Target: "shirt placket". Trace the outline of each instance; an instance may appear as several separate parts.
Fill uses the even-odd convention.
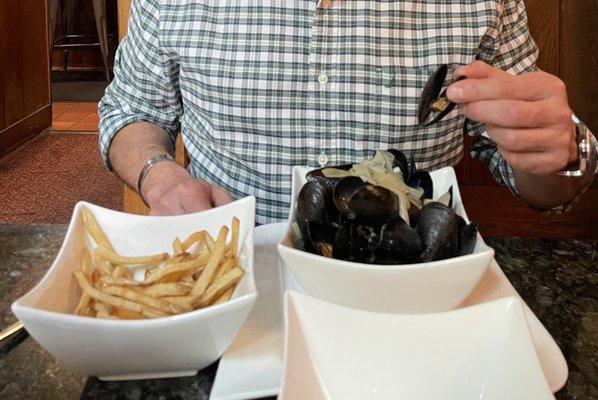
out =
[[[330,125],[329,120],[333,117],[329,112],[329,106],[326,101],[332,89],[331,75],[333,71],[331,69],[333,64],[330,58],[327,38],[331,33],[329,21],[331,17],[330,10],[324,9],[320,3],[315,12],[310,36],[309,55],[308,94],[307,117],[309,124],[308,144],[310,153],[308,158],[310,166],[323,167],[331,161]]]

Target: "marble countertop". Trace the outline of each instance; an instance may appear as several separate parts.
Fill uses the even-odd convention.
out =
[[[567,384],[555,397],[560,400],[598,399],[598,243],[593,241],[525,238],[486,238],[487,243],[496,250],[496,259],[516,289],[558,342],[567,360],[570,372]],[[201,371],[195,377],[157,380],[118,382],[102,382],[94,378],[85,376],[53,358],[32,339],[24,335],[0,350],[0,399],[36,398],[40,399],[208,399],[211,387],[217,368],[215,364]],[[10,304],[35,285],[44,274],[59,249],[66,227],[59,225],[0,225],[0,330],[17,321],[10,310]]]

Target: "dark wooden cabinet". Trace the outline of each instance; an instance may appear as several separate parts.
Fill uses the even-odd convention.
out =
[[[46,1],[32,0],[4,1],[0,2],[0,157],[9,151],[51,125],[51,109],[47,20]]]

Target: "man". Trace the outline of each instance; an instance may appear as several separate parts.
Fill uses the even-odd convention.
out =
[[[472,150],[473,157],[487,163],[495,178],[528,203],[540,209],[564,209],[590,183],[595,167],[595,138],[590,158],[579,152],[577,141],[584,128],[572,122],[565,85],[558,78],[535,70],[538,50],[528,31],[523,0],[425,0],[400,1],[360,0],[218,1],[212,0],[134,0],[128,34],[119,47],[115,63],[115,77],[101,103],[100,146],[106,162],[125,182],[138,189],[154,215],[189,213],[217,206],[246,195],[257,196],[257,220],[261,223],[287,218],[292,165],[324,166],[351,162],[371,156],[378,148],[398,148],[414,158],[419,168],[432,169],[457,163],[462,156],[464,116],[477,123],[467,130],[477,138]],[[440,122],[426,128],[417,125],[417,100],[429,75],[441,64],[448,64],[453,77],[467,77],[449,86],[448,97],[460,105]],[[171,160],[174,137],[180,130],[191,161],[187,171]],[[555,172],[580,168],[577,178],[557,176]]]

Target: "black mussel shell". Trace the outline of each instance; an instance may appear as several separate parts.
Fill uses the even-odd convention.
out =
[[[478,228],[476,223],[467,224],[464,219],[458,216],[459,222],[459,235],[458,254],[459,256],[471,254],[473,251],[476,243]]]
[[[409,172],[409,165],[408,160],[405,154],[401,151],[397,149],[389,149],[388,152],[390,152],[394,157],[392,167],[393,169],[397,167],[399,167],[403,176],[403,177],[407,177]]]
[[[422,91],[418,107],[418,121],[420,125],[423,125],[427,120],[432,110],[432,104],[438,97],[441,91],[448,72],[448,65],[443,64],[432,73]]]
[[[353,165],[351,164],[345,164],[338,166],[330,167],[326,167],[318,169],[313,170],[306,174],[306,178],[308,182],[314,181],[318,181],[324,184],[328,190],[331,195],[333,190],[336,183],[342,178],[331,178],[327,177],[322,173],[323,169],[330,168],[339,169],[347,171],[351,169]]]
[[[432,199],[433,195],[433,183],[430,174],[426,171],[422,170],[418,170],[411,174],[411,175],[407,181],[406,184],[411,187],[416,188],[422,188],[424,191],[424,198],[428,199]]]
[[[338,230],[335,236],[333,257],[339,259],[356,262],[371,262],[372,258],[368,244],[371,231],[369,228],[359,225],[345,218],[345,222]]]
[[[308,225],[308,237],[311,245],[317,254],[330,258],[333,256],[334,240],[335,233],[334,229],[328,226],[322,225],[314,221],[310,221]]]
[[[448,65],[443,64],[430,76],[421,94],[418,109],[418,121],[421,126],[428,126],[437,122],[453,110],[456,104],[449,101],[446,97],[446,89],[441,93],[448,71]],[[428,122],[430,115],[433,111],[437,114]],[[459,77],[457,80],[464,79],[464,77]],[[440,104],[440,109],[435,109],[439,106]]]
[[[379,235],[375,241],[372,241],[372,251],[375,257],[375,262],[381,264],[399,264],[417,262],[423,249],[423,244],[416,230],[412,228],[400,218],[394,218],[382,225]]]
[[[342,218],[335,235],[334,242],[333,254],[333,258],[343,260],[348,260],[351,256],[353,252],[353,237],[352,233],[353,227],[351,222],[344,217],[340,217]]]
[[[458,215],[450,208],[438,202],[431,202],[422,207],[418,220],[416,229],[423,243],[424,250],[421,255],[421,261],[426,262],[440,260],[452,257],[458,254],[459,226]]]
[[[365,182],[361,178],[355,177],[346,177],[337,182],[333,192],[333,200],[334,204],[341,214],[345,216],[350,220],[355,220],[360,223],[370,226],[378,226],[385,222],[388,218],[399,214],[400,208],[400,200],[397,195],[388,189]]]
[[[308,225],[312,220],[324,226],[328,226],[330,222],[328,215],[328,210],[330,201],[330,197],[324,184],[319,181],[312,181],[305,184],[298,195],[296,211],[296,221],[299,227],[303,239],[308,238]]]
[[[415,162],[412,156],[409,162],[408,167],[408,172],[405,176],[405,183],[409,186],[414,188],[418,187],[424,189],[424,198],[431,199],[433,196],[433,183],[431,177],[427,171],[417,170]]]

